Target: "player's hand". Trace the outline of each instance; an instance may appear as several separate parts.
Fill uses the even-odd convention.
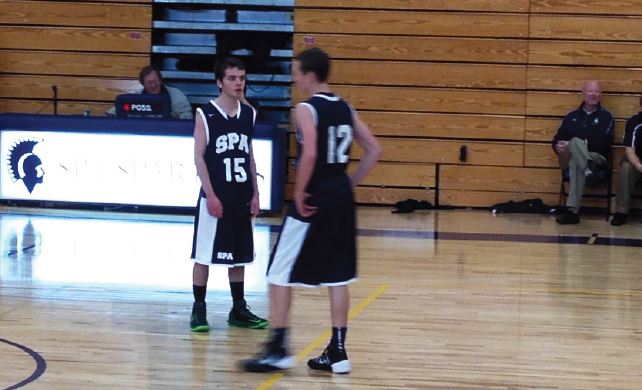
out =
[[[256,217],[259,214],[260,210],[259,196],[258,194],[254,194],[250,202],[250,213],[252,217]]]
[[[555,150],[559,153],[561,153],[567,149],[569,141],[558,141],[555,146]]]
[[[223,214],[223,206],[220,200],[215,196],[207,198],[207,209],[208,213],[216,218],[222,218]]]
[[[316,213],[317,207],[308,205],[306,202],[310,195],[310,193],[302,192],[298,194],[294,194],[294,199],[296,208],[298,213],[303,217],[310,217]]]

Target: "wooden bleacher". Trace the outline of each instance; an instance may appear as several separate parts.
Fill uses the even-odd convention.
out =
[[[603,103],[616,117],[616,142],[620,143],[626,118],[637,112],[642,83],[638,68],[642,60],[642,0],[629,0],[611,4],[596,0],[471,0],[459,1],[421,0],[247,0],[242,7],[262,7],[277,19],[267,21],[269,33],[287,17],[279,8],[294,5],[293,47],[272,50],[270,54],[276,64],[286,68],[292,53],[310,46],[310,42],[327,50],[335,59],[332,77],[333,88],[355,106],[383,144],[382,161],[356,194],[360,202],[391,204],[407,198],[439,200],[440,205],[484,207],[499,202],[539,197],[551,205],[557,202],[560,174],[549,143],[563,115],[579,105],[581,83],[588,79],[602,80]],[[0,111],[53,113],[51,85],[58,85],[60,114],[80,114],[88,108],[97,116],[110,106],[115,95],[138,88],[137,71],[153,58],[163,62],[169,81],[188,89],[195,104],[203,101],[212,90],[197,84],[211,74],[177,66],[182,57],[203,58],[216,52],[212,29],[232,27],[193,25],[188,7],[169,0],[60,1],[0,1]],[[273,79],[257,73],[253,82],[264,86],[275,81],[275,89],[260,93],[279,110],[290,98],[289,79]],[[192,9],[208,9],[211,24],[224,24],[230,15],[213,12],[215,1],[190,1]],[[153,6],[168,10],[154,27]],[[153,28],[158,28],[168,39],[152,41]],[[468,161],[459,162],[460,146],[467,145]],[[624,150],[615,144],[615,170]],[[290,159],[294,156],[295,143],[290,133]],[[291,103],[303,98],[293,90]],[[294,178],[289,174],[289,188]]]
[[[498,202],[539,197],[549,204],[556,204],[559,190],[560,174],[550,143],[562,117],[581,103],[581,84],[588,79],[600,79],[604,93],[603,103],[616,117],[616,143],[621,140],[625,119],[638,111],[637,99],[642,90],[638,68],[641,58],[642,1],[630,1],[610,6],[598,1],[543,0],[517,1],[474,0],[466,1],[411,0],[403,1],[369,0],[297,0],[295,12],[295,52],[314,44],[327,50],[335,60],[331,79],[335,90],[354,104],[383,144],[382,165],[375,169],[374,179],[367,182],[356,194],[361,201],[377,198],[393,203],[421,192],[421,199],[434,200],[437,191],[440,205],[485,207]],[[427,177],[438,177],[438,183],[419,179],[397,183],[382,178],[397,175],[411,175],[418,169]],[[458,161],[460,145],[467,145],[468,161]],[[616,162],[622,156],[622,148],[616,144],[614,148]],[[295,103],[301,97],[294,94]]]
[[[59,114],[81,114],[88,109],[94,115],[102,115],[113,103],[114,97],[119,93],[132,91],[138,87],[137,74],[141,67],[149,63],[149,50],[151,43],[151,0],[129,1],[77,2],[37,1],[0,1],[0,55],[2,66],[0,70],[0,112],[53,113],[52,86],[57,85],[59,99],[58,110]]]

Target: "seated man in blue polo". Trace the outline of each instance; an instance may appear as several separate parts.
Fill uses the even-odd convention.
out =
[[[601,90],[598,81],[586,81],[582,89],[583,101],[579,108],[567,114],[563,120],[552,142],[553,149],[558,156],[561,169],[568,170],[570,187],[566,205],[568,211],[557,216],[556,220],[558,224],[575,224],[580,222],[579,213],[581,201],[585,185],[595,183],[598,179],[598,172],[607,170],[614,134],[614,122],[613,115],[607,110],[601,106]]]
[[[171,102],[171,116],[180,119],[193,119],[193,115],[191,106],[187,98],[179,89],[164,85],[160,70],[154,66],[147,66],[142,68],[139,74],[139,81],[144,88],[137,93],[155,95],[164,94],[169,95]],[[105,113],[111,117],[116,115],[116,108],[112,107]]]

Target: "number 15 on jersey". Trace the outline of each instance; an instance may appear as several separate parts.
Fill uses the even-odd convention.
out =
[[[242,158],[226,158],[222,160],[225,165],[226,171],[226,182],[232,182],[234,181],[240,183],[247,181],[247,175],[246,171],[243,166],[245,162],[245,158],[241,157]]]

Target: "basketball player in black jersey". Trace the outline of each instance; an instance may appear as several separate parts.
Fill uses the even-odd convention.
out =
[[[348,373],[352,368],[345,349],[349,303],[348,284],[357,278],[355,212],[353,190],[376,163],[380,150],[378,142],[350,105],[329,90],[327,82],[331,58],[317,47],[300,52],[293,65],[293,78],[297,87],[310,98],[296,107],[297,137],[300,149],[294,192],[294,207],[290,208],[268,266],[267,278],[270,285],[270,313],[271,335],[262,352],[255,358],[241,362],[244,370],[254,372],[265,372],[290,368],[295,364],[288,350],[288,336],[292,286],[328,287],[331,307],[332,337],[327,347],[320,356],[308,361],[309,368],[337,373]],[[363,155],[355,173],[349,177],[346,172],[353,138],[362,147]]]
[[[230,57],[217,62],[215,71],[217,84],[221,94],[202,108],[197,109],[194,134],[195,144],[195,162],[201,187],[196,214],[191,258],[194,262],[193,275],[194,302],[190,322],[191,330],[197,332],[209,332],[209,325],[207,321],[205,297],[210,265],[214,264],[227,266],[233,304],[228,317],[228,325],[258,329],[266,328],[269,322],[251,313],[244,298],[244,265],[252,263],[254,259],[252,218],[259,213],[259,197],[255,164],[251,144],[256,113],[251,106],[241,103],[245,84],[245,65],[238,59]]]

